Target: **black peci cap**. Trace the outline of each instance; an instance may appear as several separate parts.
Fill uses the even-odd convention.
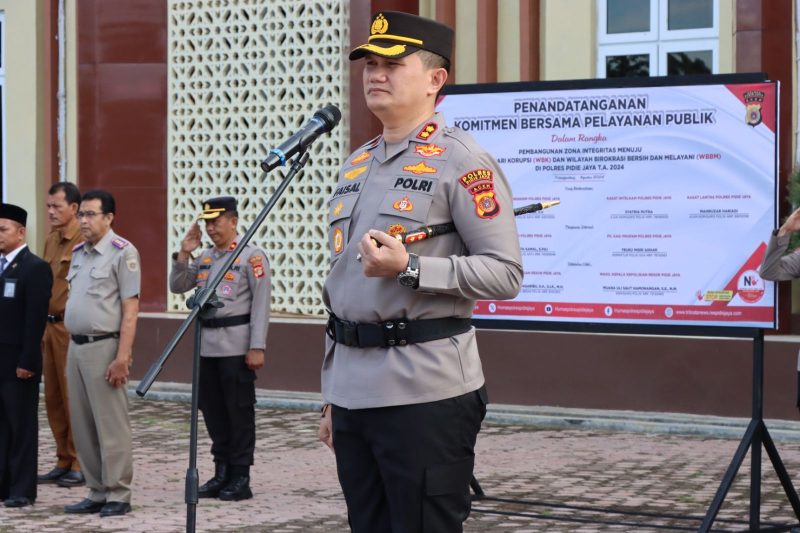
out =
[[[203,205],[203,212],[198,218],[208,220],[217,218],[223,213],[237,210],[237,202],[235,198],[230,196],[225,196],[221,197],[217,197],[206,200]]]
[[[27,218],[27,211],[20,207],[12,204],[0,203],[0,218],[4,219],[8,219],[16,222],[23,226],[26,226]]]
[[[441,56],[450,62],[454,37],[454,31],[449,27],[430,19],[402,12],[384,11],[376,14],[373,19],[367,44],[362,45],[352,50],[349,56],[350,61],[359,59],[370,53],[389,58],[397,58],[404,57],[419,50],[426,50]]]

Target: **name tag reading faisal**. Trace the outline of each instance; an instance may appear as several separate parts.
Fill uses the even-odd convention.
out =
[[[16,291],[16,280],[6,280],[4,284],[3,296],[7,298],[14,298]]]

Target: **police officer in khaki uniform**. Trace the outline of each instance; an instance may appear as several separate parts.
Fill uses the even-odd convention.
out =
[[[67,378],[71,419],[76,448],[89,491],[88,497],[78,503],[64,507],[67,513],[98,513],[102,516],[123,515],[130,511],[131,491],[130,486],[133,474],[131,433],[128,411],[127,383],[138,314],[140,287],[140,259],[136,248],[128,241],[116,235],[111,227],[115,217],[115,202],[112,194],[102,190],[90,190],[83,195],[78,217],[85,242],[75,247],[67,280],[70,286],[65,313],[65,325],[70,334],[67,362]]]
[[[363,87],[368,108],[381,120],[384,134],[356,150],[344,163],[329,208],[331,267],[322,296],[331,313],[322,372],[323,414],[319,437],[335,451],[338,472],[353,532],[460,532],[470,509],[469,484],[473,471],[475,442],[485,411],[487,398],[474,330],[469,322],[476,299],[512,299],[520,289],[523,274],[510,188],[495,159],[462,130],[448,127],[434,109],[436,97],[447,78],[454,32],[448,27],[410,14],[384,11],[374,16],[369,41],[351,52],[350,60],[364,58]],[[390,236],[425,225],[454,222],[458,231],[405,246]]]
[[[199,488],[199,497],[217,497],[222,500],[237,501],[252,498],[249,470],[254,461],[255,435],[255,370],[263,367],[270,308],[269,266],[264,251],[248,243],[215,291],[223,305],[213,317],[202,321],[199,379],[199,403],[212,443],[211,451],[215,464],[215,475]],[[205,222],[205,230],[215,246],[203,250],[196,259],[191,254],[202,244],[199,224],[193,224],[181,243],[181,250],[174,254],[169,287],[174,293],[183,293],[197,287],[204,287],[217,273],[242,237],[237,231],[238,214],[236,200],[232,196],[207,199],[201,217]]]

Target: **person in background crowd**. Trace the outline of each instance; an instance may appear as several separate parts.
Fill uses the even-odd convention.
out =
[[[49,263],[53,276],[53,289],[51,294],[43,343],[43,369],[45,384],[45,403],[49,424],[56,443],[57,463],[53,469],[37,478],[40,483],[56,483],[60,486],[70,487],[83,485],[85,481],[75,449],[70,422],[68,392],[66,377],[66,365],[69,336],[63,322],[68,290],[66,277],[70,267],[72,251],[82,240],[77,215],[81,199],[79,190],[73,183],[59,182],[49,188],[46,205],[51,231],[45,242],[43,259]]]
[[[39,384],[41,379],[42,359],[41,344],[47,317],[47,311],[53,279],[48,264],[30,251],[26,244],[27,211],[13,204],[0,204],[0,325],[0,428],[0,497],[6,507],[24,507],[34,504],[37,495],[38,423]]]
[[[131,483],[133,474],[132,445],[128,408],[127,385],[138,316],[141,272],[139,254],[132,244],[115,233],[112,228],[115,217],[115,200],[108,191],[92,190],[84,193],[78,215],[81,233],[85,241],[74,248],[67,280],[70,286],[65,313],[65,325],[70,334],[67,365],[67,378],[71,419],[76,448],[89,491],[88,497],[77,503],[65,507],[65,512],[73,514],[100,513],[102,517],[124,515],[131,510]]]
[[[264,365],[266,342],[270,310],[270,291],[269,268],[264,250],[248,244],[225,275],[216,292],[224,306],[213,317],[202,321],[202,330],[199,375],[199,405],[212,442],[211,452],[215,463],[215,475],[199,488],[199,497],[235,501],[251,498],[249,470],[254,461],[255,435],[255,389],[256,371]],[[193,224],[181,243],[181,249],[173,255],[173,263],[169,281],[172,292],[182,293],[198,287],[204,287],[218,272],[241,238],[237,231],[238,215],[236,198],[226,196],[206,200],[200,219],[205,220],[205,230],[215,246],[203,250],[196,259],[191,253],[201,246],[201,232],[198,223]]]

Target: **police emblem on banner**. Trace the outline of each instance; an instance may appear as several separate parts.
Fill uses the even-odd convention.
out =
[[[745,122],[750,126],[754,127],[762,123],[762,115],[761,111],[762,105],[765,95],[764,91],[758,91],[754,90],[745,92],[743,96],[746,106],[746,113]]]

